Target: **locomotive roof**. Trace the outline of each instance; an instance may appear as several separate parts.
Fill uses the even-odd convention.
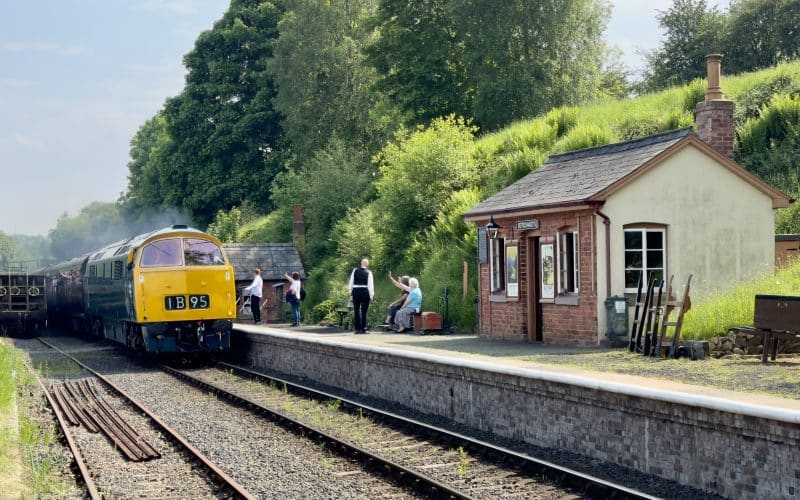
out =
[[[190,233],[201,235],[207,235],[201,231],[184,225],[176,225],[169,227],[160,229],[128,238],[108,245],[90,254],[89,261],[95,261],[119,255],[124,255],[131,249],[137,248],[141,246],[150,239],[158,236],[175,234],[176,236],[181,234]]]

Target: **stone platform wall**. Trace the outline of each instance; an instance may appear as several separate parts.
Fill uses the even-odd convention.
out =
[[[785,498],[800,495],[800,412],[780,411],[748,405],[740,408],[719,399],[675,393],[659,393],[641,388],[549,372],[501,367],[468,360],[459,360],[380,347],[344,345],[325,339],[302,339],[286,334],[253,334],[238,331],[235,339],[247,363],[255,369],[273,370],[353,392],[371,395],[424,412],[442,416],[475,428],[545,447],[566,449],[601,460],[613,462],[732,498]]]

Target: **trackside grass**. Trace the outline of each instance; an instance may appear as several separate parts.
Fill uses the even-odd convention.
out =
[[[693,299],[693,306],[686,316],[683,333],[683,338],[702,339],[725,335],[729,328],[737,326],[753,326],[755,295],[759,294],[774,295],[800,295],[800,259],[791,264],[785,267],[773,275],[764,276],[753,281],[738,285],[723,293],[714,293],[704,297]]]
[[[55,427],[51,423],[43,424],[37,423],[29,414],[24,401],[16,396],[32,391],[36,382],[24,366],[20,352],[0,338],[0,497],[27,498],[62,497],[69,487],[61,474],[57,452],[60,446],[52,446],[57,441]]]

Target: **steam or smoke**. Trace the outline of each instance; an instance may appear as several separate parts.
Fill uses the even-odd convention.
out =
[[[131,213],[121,210],[118,205],[111,203],[94,203],[86,207],[75,217],[62,216],[55,227],[48,235],[53,257],[57,260],[67,260],[97,250],[111,244],[131,237],[178,224],[185,224],[192,227],[191,215],[175,207],[156,210],[139,211]]]

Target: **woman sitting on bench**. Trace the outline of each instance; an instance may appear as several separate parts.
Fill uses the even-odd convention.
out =
[[[408,295],[408,291],[402,290],[401,296],[387,306],[387,314],[385,322],[386,323],[385,330],[390,331],[394,329],[395,325],[395,317],[397,312],[403,305]],[[400,283],[407,286],[409,282],[409,276],[402,276],[399,280]],[[395,282],[390,270],[389,275],[389,279]]]
[[[395,322],[397,326],[396,333],[402,333],[412,328],[412,316],[421,309],[422,295],[417,278],[410,278],[408,285],[404,285],[390,276],[392,283],[399,288],[408,292],[406,299],[401,307],[397,312],[395,318]]]

